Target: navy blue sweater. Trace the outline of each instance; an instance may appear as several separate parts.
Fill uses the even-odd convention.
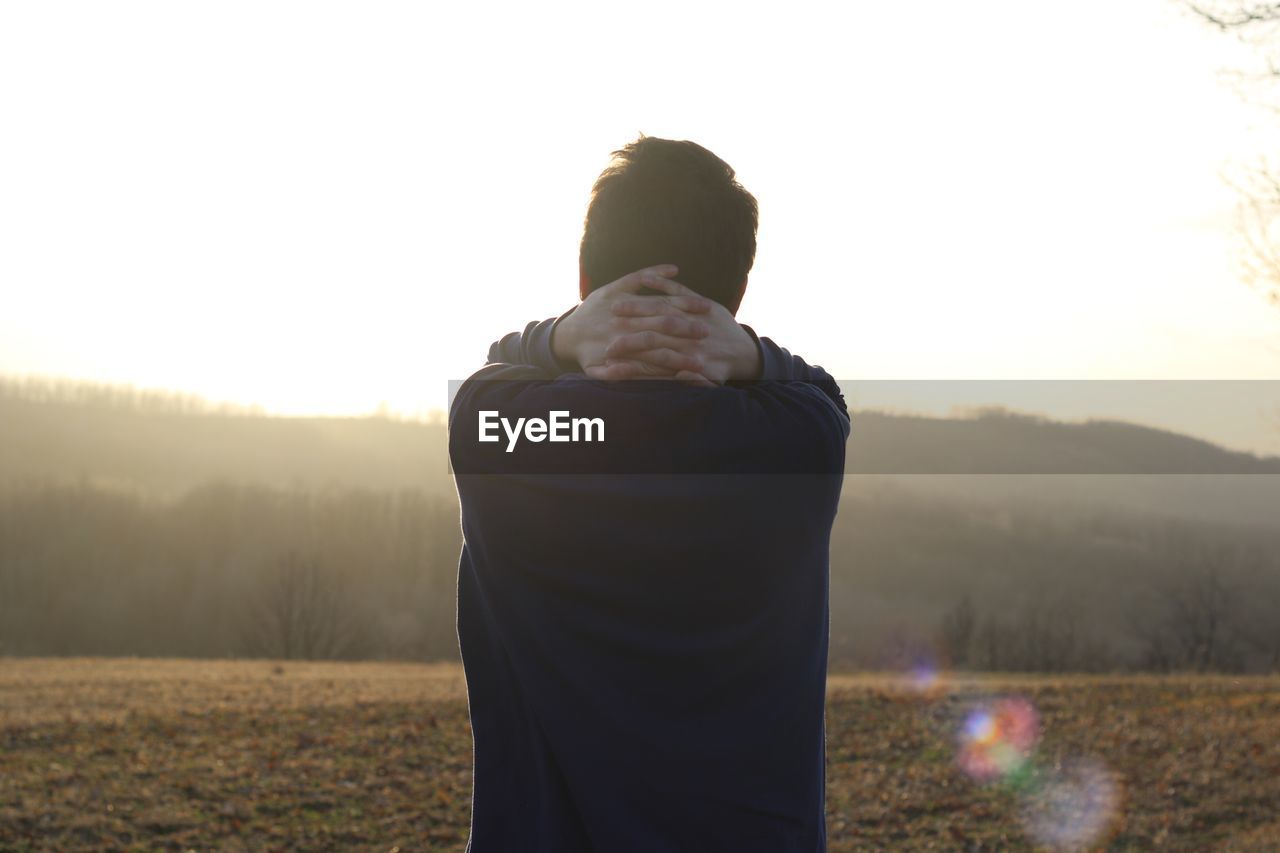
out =
[[[838,387],[830,376],[753,332],[761,353],[762,379],[707,389],[666,381],[599,382],[556,360],[549,345],[555,319],[501,338],[489,351],[489,364],[461,386],[450,409],[450,453],[460,500],[464,541],[459,570],[457,628],[466,678],[474,747],[471,852],[480,853],[607,851],[824,851],[824,702],[828,639],[828,548],[842,480],[849,417]],[[551,409],[601,417],[606,427],[601,444],[526,442],[515,451],[477,441],[479,411],[496,410],[505,418],[546,416]]]

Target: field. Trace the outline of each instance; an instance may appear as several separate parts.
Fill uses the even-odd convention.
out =
[[[470,749],[464,682],[457,666],[378,663],[0,658],[0,849],[290,849],[462,850],[468,826]],[[1209,677],[938,678],[835,675],[830,682],[828,712],[828,827],[832,851],[885,848],[948,849],[1278,849],[1280,837],[1280,679]]]

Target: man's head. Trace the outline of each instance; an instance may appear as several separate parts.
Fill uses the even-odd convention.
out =
[[[665,263],[678,265],[678,280],[695,291],[724,305],[732,314],[737,312],[755,256],[758,211],[756,199],[735,180],[735,171],[712,152],[695,143],[640,135],[639,139],[612,153],[613,159],[594,184],[580,249],[581,295],[583,299],[593,290],[638,269]]]

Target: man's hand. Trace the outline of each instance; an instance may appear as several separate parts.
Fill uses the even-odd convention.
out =
[[[723,306],[692,291],[672,278],[678,271],[674,265],[661,265],[636,271],[592,292],[578,307],[558,323],[551,343],[555,354],[561,361],[576,362],[590,378],[611,380],[653,378],[667,378],[713,387],[730,379],[757,378],[760,369],[758,348],[752,338]],[[650,296],[640,293],[646,289],[659,292]]]
[[[614,369],[607,365],[606,350],[613,341],[623,335],[648,332],[661,333],[666,339],[692,341],[708,336],[710,329],[701,317],[709,313],[716,304],[672,279],[678,269],[672,265],[660,265],[639,270],[595,290],[575,309],[557,324],[551,342],[554,355],[562,361],[578,364],[591,378],[632,378],[629,371]],[[615,312],[614,306],[625,299],[660,298],[675,313],[626,315]],[[700,364],[692,357],[673,352],[659,358],[665,360],[665,367],[650,361],[653,376],[673,376],[683,369],[696,374]],[[658,297],[639,297],[646,288],[663,294]]]
[[[761,371],[759,349],[751,336],[724,306],[708,299],[709,307],[699,313],[699,322],[705,326],[706,333],[694,337],[667,330],[681,328],[680,324],[688,320],[688,312],[675,297],[638,295],[618,299],[612,303],[613,314],[628,321],[647,324],[642,328],[613,337],[606,350],[606,368],[612,371],[606,378],[641,378],[669,372],[677,379],[700,385],[715,386],[731,379],[757,379]]]

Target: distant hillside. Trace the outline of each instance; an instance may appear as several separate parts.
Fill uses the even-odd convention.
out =
[[[34,480],[70,481],[84,479],[98,484],[136,489],[164,497],[174,497],[197,485],[216,480],[302,487],[350,486],[374,489],[419,488],[453,494],[448,468],[444,425],[384,418],[284,417],[213,410],[163,399],[139,401],[130,395],[63,395],[34,399],[0,383],[0,484],[10,487]]]
[[[990,410],[972,417],[956,418],[892,415],[871,411],[855,411],[846,470],[851,473],[896,474],[1280,474],[1280,458],[1227,450],[1209,442],[1166,430],[1113,420],[1091,420],[1075,424],[1001,410]]]
[[[94,387],[19,388],[0,382],[0,607],[0,653],[220,655],[262,651],[261,603],[295,600],[278,594],[293,577],[289,554],[310,555],[348,622],[343,655],[436,658],[456,655],[455,598],[460,530],[443,424],[372,418],[285,418],[208,406],[189,398],[154,397]],[[1165,669],[1197,664],[1204,623],[1219,640],[1210,669],[1280,669],[1280,638],[1274,617],[1280,596],[1280,460],[1236,453],[1184,436],[1125,423],[1061,423],[1001,412],[960,419],[908,417],[859,410],[849,447],[850,470],[892,471],[847,476],[831,543],[831,656],[849,665],[883,667],[937,655],[941,626],[971,624],[966,643],[943,642],[972,653],[967,664],[981,668],[1053,670],[1144,666]]]
[[[421,488],[432,494],[452,495],[444,424],[377,418],[272,417],[250,411],[223,411],[188,397],[153,395],[89,385],[30,386],[0,379],[0,487],[14,487],[33,480],[86,481],[171,497],[213,480],[296,487],[340,486],[375,489]],[[848,451],[849,491],[858,491],[864,482],[891,480],[903,486],[965,499],[1024,502],[1115,503],[1132,510],[1233,522],[1280,525],[1280,477],[1256,475],[1280,473],[1280,459],[1231,451],[1201,440],[1168,431],[1115,421],[1067,423],[999,411],[961,418],[907,416],[856,410]]]

